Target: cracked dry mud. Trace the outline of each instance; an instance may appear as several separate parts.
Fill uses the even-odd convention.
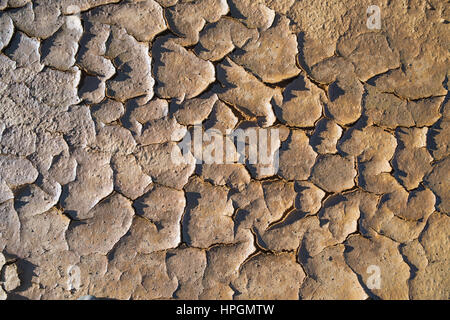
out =
[[[89,295],[100,298],[121,299],[450,299],[450,105],[448,97],[449,57],[449,2],[438,0],[379,0],[383,23],[380,30],[368,30],[366,11],[372,0],[309,0],[0,0],[0,299],[75,299]],[[271,174],[252,164],[198,164],[193,156],[183,164],[171,162],[171,151],[196,124],[222,131],[238,128],[279,128],[279,171]],[[379,267],[380,287],[370,286],[371,266]]]

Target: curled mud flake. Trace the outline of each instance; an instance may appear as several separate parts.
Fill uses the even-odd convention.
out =
[[[94,253],[107,254],[119,240],[130,228],[134,211],[129,200],[120,195],[116,194],[101,202],[94,207],[89,215],[91,218],[81,222],[72,222],[66,233],[67,242],[71,250],[82,255],[86,255]]]
[[[316,123],[316,127],[314,132],[311,138],[311,144],[316,152],[322,154],[336,153],[337,149],[336,147],[338,142],[342,135],[343,129],[337,124],[334,121],[323,118]]]
[[[397,142],[393,134],[383,130],[382,128],[374,126],[366,126],[362,128],[356,126],[345,133],[338,144],[338,150],[349,156],[355,156],[357,161],[358,179],[358,185],[366,191],[378,194],[382,194],[387,192],[391,192],[399,188],[399,183],[390,173],[392,169],[390,161],[394,155],[397,144]]]
[[[186,211],[183,222],[183,237],[189,246],[207,248],[216,243],[232,243],[234,239],[233,229],[234,223],[231,217],[234,211],[231,200],[228,197],[226,188],[217,186],[213,186],[196,178],[192,178],[189,183],[185,186],[186,196]]]
[[[273,221],[278,220],[283,217],[284,213],[288,210],[293,207],[296,194],[294,188],[294,183],[287,183],[280,181],[270,181],[263,184],[264,195],[267,207],[271,213]]]
[[[449,235],[448,228],[450,222],[448,215],[442,214],[435,212],[431,216],[424,231],[419,239],[419,251],[416,256],[420,259],[428,263],[416,263],[418,270],[415,277],[410,282],[410,293],[412,299],[445,299],[449,296],[448,282],[449,284],[448,275]]]
[[[17,157],[11,156],[0,156],[0,175],[9,186],[14,187],[32,183],[37,179],[38,175],[38,171],[34,168],[32,164],[29,160]]]
[[[213,246],[206,251],[207,264],[203,275],[202,284],[204,289],[200,296],[201,299],[211,299],[215,297],[222,299],[232,299],[236,292],[229,284],[238,277],[242,265],[255,251],[253,236],[250,230],[240,229],[235,238],[235,242],[231,244],[220,244]]]
[[[202,282],[204,273],[207,266],[207,259],[204,251],[196,248],[185,247],[169,251],[166,260],[168,273],[170,277],[176,277],[179,286],[174,294],[177,299],[198,299],[200,294],[203,292],[204,288]],[[190,268],[184,268],[185,263],[191,266]]]
[[[84,103],[90,104],[99,103],[103,101],[105,97],[105,92],[106,86],[105,82],[100,79],[99,77],[88,76],[83,79],[83,83],[79,90],[79,96]]]
[[[317,155],[309,144],[309,140],[303,130],[292,130],[290,136],[287,141],[283,142],[280,151],[280,162],[279,175],[283,178],[289,180],[305,180],[309,177]]]
[[[219,100],[217,100],[214,105],[210,115],[205,122],[205,130],[210,129],[217,130],[220,132],[227,132],[227,130],[231,130],[235,128],[239,120],[230,108],[226,104]]]
[[[346,265],[343,254],[345,248],[342,244],[324,249],[321,253],[313,258],[309,258],[304,265],[308,276],[303,283],[300,289],[300,298],[310,300],[333,299],[358,300],[363,300],[367,299],[367,295],[361,286],[358,281],[357,275]]]
[[[417,188],[422,181],[424,176],[431,170],[431,163],[433,159],[426,148],[426,137],[428,129],[426,128],[402,128],[397,130],[397,138],[400,142],[393,160],[395,172],[395,175],[399,181],[401,183],[409,190]]]
[[[443,160],[439,162],[434,164],[431,172],[426,176],[424,180],[424,184],[431,189],[436,196],[437,200],[436,201],[437,208],[442,212],[446,213],[450,212],[450,195],[449,197],[450,189],[450,181],[449,177],[450,173],[450,158],[448,157]]]
[[[151,177],[150,177],[143,172],[136,159],[134,155],[129,155],[117,154],[112,160],[112,168],[114,172],[114,186],[116,190],[124,195],[128,198],[133,199],[133,200],[141,196],[152,181]]]
[[[175,39],[174,41],[184,46],[190,46],[196,44],[199,39],[199,33],[203,28],[207,22],[212,23],[218,21],[223,15],[227,14],[229,8],[226,0],[201,0],[199,1],[189,2],[181,2],[169,8],[165,9],[165,14],[170,30],[180,37]]]
[[[175,104],[172,108],[177,122],[183,125],[197,125],[202,123],[206,119],[207,119],[211,112],[213,107],[218,100],[217,94],[211,94],[207,93],[197,98],[186,100],[180,104]]]
[[[61,204],[67,214],[73,218],[82,220],[92,217],[91,209],[102,199],[109,195],[113,190],[113,171],[109,164],[110,158],[102,154],[89,153],[84,151],[80,151],[76,158],[78,165],[76,179],[64,186],[61,200]]]
[[[215,71],[212,63],[201,59],[175,42],[174,38],[162,37],[156,40],[152,48],[152,55],[155,60],[154,70],[155,78],[157,82],[156,92],[160,97],[169,99],[175,98],[181,101],[195,97],[204,91],[211,83],[215,81]]]
[[[298,299],[298,291],[305,277],[302,267],[295,261],[295,256],[287,253],[277,255],[271,254],[260,253],[247,261],[241,268],[239,276],[233,283],[234,287],[239,290],[239,294],[234,297],[237,299],[267,299],[271,298],[278,299]]]
[[[340,55],[348,59],[355,67],[355,73],[360,80],[365,82],[375,76],[400,67],[400,57],[398,51],[391,48],[387,38],[380,33],[370,32],[355,36],[351,33],[350,33],[340,38],[337,46],[337,50]]]
[[[220,63],[217,67],[217,75],[218,79],[224,88],[216,88],[220,99],[233,105],[251,118],[262,120],[262,125],[265,127],[271,126],[276,120],[275,115],[272,109],[271,101],[276,92],[275,90],[268,87],[262,83],[254,76],[245,71],[246,70],[236,64],[227,57],[226,60]]]
[[[447,92],[443,84],[447,76],[445,66],[449,61],[434,61],[433,53],[424,50],[424,53],[405,66],[406,70],[396,69],[388,72],[382,75],[373,82],[380,91],[394,93],[400,96],[409,99],[414,100],[426,98],[433,96],[444,96]]]
[[[287,12],[287,16],[295,23],[295,27],[298,32],[299,47],[302,58],[306,66],[310,67],[326,58],[333,56],[336,50],[336,44],[340,36],[346,32],[349,28],[352,16],[348,11],[349,4],[336,0],[320,0],[316,1],[295,1]],[[358,8],[354,18],[355,21],[362,21],[366,19],[361,19],[361,6],[355,6]]]
[[[430,126],[434,124],[441,116],[440,111],[441,106],[446,98],[444,97],[434,97],[412,101],[408,101],[407,106],[412,116],[417,127]],[[446,103],[448,104],[448,100]]]
[[[226,185],[231,188],[241,190],[250,182],[251,178],[248,172],[242,164],[216,164],[202,164],[197,171],[200,176],[206,181],[211,182],[215,185]]]
[[[269,8],[265,5],[263,1],[239,0],[232,0],[230,3],[230,11],[232,16],[242,21],[249,28],[257,28],[261,30],[266,30],[272,25],[275,18],[275,11]]]
[[[37,1],[27,1],[27,5],[23,6],[24,3],[19,4],[15,4],[22,8],[12,10],[9,14],[14,22],[16,28],[33,37],[42,39],[46,39],[53,35],[64,23],[64,18],[61,13],[60,6],[51,0],[39,0]]]
[[[327,246],[335,245],[337,241],[333,239],[332,235],[326,226],[322,227],[320,221],[317,216],[312,216],[304,218],[299,213],[294,211],[289,214],[283,221],[274,225],[265,231],[261,232],[259,243],[263,248],[274,252],[295,251],[298,249],[301,259],[318,254]]]
[[[139,42],[131,36],[123,28],[111,27],[111,37],[107,44],[105,55],[111,58],[113,63],[116,67],[116,75],[106,82],[107,91],[106,92],[108,96],[120,101],[125,101],[125,100],[145,95],[150,99],[153,95],[153,90],[154,80],[152,76],[151,58],[148,53],[148,44]]]
[[[360,82],[353,77],[340,77],[328,86],[328,92],[329,102],[326,103],[325,110],[325,114],[328,115],[340,125],[345,125],[353,123],[359,119],[362,112],[361,103],[363,95],[363,87]]]
[[[132,133],[134,138],[139,145],[146,145],[162,143],[181,140],[186,135],[186,127],[179,124],[173,115],[169,113],[169,103],[165,100],[157,98],[143,104],[136,100],[129,100],[126,105],[126,111],[122,121],[125,127],[129,129]]]
[[[109,99],[107,99],[96,105],[91,108],[91,112],[92,118],[104,124],[108,124],[117,120],[123,115],[125,111],[123,105],[119,102]]]
[[[6,201],[14,198],[14,195],[12,191],[4,179],[0,177],[0,203],[2,203]]]
[[[167,27],[163,15],[163,10],[154,0],[145,0],[141,1],[115,4],[100,6],[91,11],[86,14],[86,19],[93,21],[109,25],[112,25],[123,28],[138,41],[143,42],[150,42],[157,34],[163,32]]]
[[[345,243],[344,257],[347,264],[359,277],[361,285],[368,290],[370,296],[385,299],[403,300],[409,298],[408,280],[410,276],[410,271],[408,266],[404,261],[398,249],[397,243],[385,237],[377,236],[368,239],[358,235],[350,237]]]
[[[131,238],[139,248],[138,252],[145,253],[153,252],[177,247],[181,240],[181,220],[186,204],[186,200],[182,191],[156,185],[150,187],[149,191],[135,201],[133,205],[137,214],[146,219],[135,219],[131,229]],[[170,198],[166,197],[170,194]]]
[[[58,31],[51,37],[43,41],[41,49],[42,55],[42,60],[43,64],[50,66],[59,70],[67,71],[76,63],[75,56],[79,47],[78,43],[82,35],[83,31],[82,23],[79,17],[75,16],[67,16],[65,22]]]
[[[366,93],[364,99],[363,98],[364,113],[367,117],[369,122],[386,128],[393,129],[399,126],[406,127],[410,127],[414,125],[414,120],[410,112],[407,107],[407,102],[399,98],[392,94],[380,92],[374,86],[366,85]]]
[[[12,21],[10,17],[6,14],[1,12],[0,17],[0,51],[4,50],[2,49],[6,47],[7,47],[13,35],[14,30],[14,26]]]
[[[283,103],[275,106],[274,111],[279,119],[288,125],[299,127],[313,127],[315,123],[322,115],[325,98],[322,90],[315,85],[304,75],[299,75],[296,79],[291,82],[286,88],[283,93]]]
[[[354,167],[354,158],[347,159],[337,155],[325,155],[318,157],[311,173],[311,181],[322,189],[328,192],[340,192],[347,189],[351,189],[354,185],[354,179],[357,173]]]
[[[136,157],[144,173],[151,177],[154,182],[171,188],[182,189],[187,183],[189,178],[195,170],[195,158],[189,153],[185,156],[183,155],[181,150],[176,143],[170,142],[168,143],[151,145],[143,147],[136,152]]]
[[[14,208],[14,202],[12,199],[0,204],[0,213],[2,223],[0,226],[0,248],[2,252],[6,248],[8,251],[10,248],[13,253],[19,244],[20,246],[20,232],[21,224],[17,213]]]
[[[30,217],[21,217],[21,238],[20,245],[18,249],[19,256],[24,258],[35,255],[43,254],[47,252],[55,252],[68,250],[68,246],[66,241],[65,234],[70,222],[69,218],[65,216],[55,208],[53,208],[44,213]]]
[[[45,212],[57,204],[62,192],[61,186],[53,180],[44,179],[37,180],[37,184],[28,185],[22,189],[20,191],[16,197],[15,202],[15,208],[20,217],[27,217],[37,215]]]
[[[344,242],[349,235],[357,231],[358,221],[362,211],[364,211],[364,207],[374,199],[368,194],[366,194],[356,191],[342,195],[337,195],[329,198],[325,201],[322,209],[318,215],[322,226],[326,227],[331,233],[336,240],[340,243]]]
[[[295,191],[297,192],[297,196],[295,202],[295,208],[299,210],[302,214],[309,215],[316,214],[320,209],[322,205],[322,200],[325,196],[325,192],[313,184],[309,182],[305,181],[299,181],[295,183]]]
[[[103,80],[106,80],[112,77],[116,71],[112,62],[105,56],[107,48],[106,49],[106,44],[110,36],[110,31],[111,27],[100,23],[85,21],[84,25],[85,31],[80,41],[80,47],[77,56],[77,63],[82,68],[91,74],[97,76]]]
[[[13,60],[18,68],[23,68],[32,70],[34,72],[38,72],[42,70],[43,66],[40,61],[41,57],[39,50],[40,42],[36,39],[28,37],[25,33],[20,32],[16,32],[16,33],[11,40],[11,45],[5,50],[5,54]]]
[[[290,33],[289,26],[289,19],[283,17],[279,17],[273,27],[261,33],[257,41],[248,43],[231,55],[231,58],[238,64],[249,70],[265,82],[270,83],[277,83],[295,76],[299,74],[300,70],[296,65],[297,45],[296,35]]]
[[[32,96],[40,102],[53,107],[61,106],[62,107],[76,104],[80,102],[80,100],[78,96],[77,87],[80,81],[81,73],[79,69],[75,67],[74,69],[69,72],[64,72],[52,69],[46,69],[34,78],[31,83],[30,88]]]
[[[194,49],[196,54],[201,58],[206,60],[215,61],[220,60],[230,53],[236,48],[242,48],[246,43],[255,41],[259,35],[258,31],[255,29],[250,29],[235,19],[231,19],[228,17],[224,17],[217,22],[209,24],[204,28],[200,34],[199,42]],[[220,38],[220,42],[216,40]]]
[[[15,264],[10,264],[5,266],[2,272],[1,279],[2,284],[3,282],[3,287],[6,292],[9,292],[14,290],[20,286],[21,282],[19,277],[17,265]]]

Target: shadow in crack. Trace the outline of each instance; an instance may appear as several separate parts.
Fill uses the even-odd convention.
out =
[[[345,95],[345,91],[340,87],[339,86],[337,82],[336,81],[329,85],[328,92],[328,94],[330,102],[334,102],[336,100],[340,97],[344,95]]]
[[[33,277],[39,276],[35,272],[38,266],[26,260],[22,259],[18,259],[15,263],[17,266],[21,283],[20,286],[10,293],[8,293],[8,299],[12,295],[14,299],[20,299],[20,292],[25,291],[32,287],[32,281]],[[23,297],[22,297],[22,299],[28,299]]]
[[[182,242],[187,243],[189,246],[192,242],[192,240],[189,235],[188,231],[188,227],[191,217],[191,210],[199,205],[199,203],[198,199],[202,198],[201,197],[201,194],[197,192],[185,192],[186,199],[186,203],[185,212],[182,221]]]
[[[304,55],[305,33],[304,32],[299,32],[297,36],[297,44],[298,52],[297,59],[299,66],[309,74],[310,74],[310,69],[307,64]]]

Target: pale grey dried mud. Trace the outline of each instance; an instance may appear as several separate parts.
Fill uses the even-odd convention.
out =
[[[450,136],[448,3],[444,1],[379,1],[382,18],[381,29],[368,29],[366,10],[373,2],[368,0],[138,0],[0,0],[0,299],[77,299],[85,296],[118,299],[449,299],[450,173]],[[200,162],[200,157],[211,144],[183,158],[182,140],[200,127],[225,135],[236,128],[246,133],[277,129],[280,138],[270,146],[268,163],[251,163],[248,154],[238,163]],[[232,142],[228,150],[237,157],[239,148]],[[245,146],[247,152],[252,147],[250,139]]]

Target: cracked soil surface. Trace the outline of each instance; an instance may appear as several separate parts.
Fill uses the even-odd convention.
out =
[[[450,35],[450,2],[439,0],[378,0],[382,29],[368,29],[366,12],[373,0],[0,0],[0,299],[77,299],[88,295],[111,299],[450,299],[450,106],[448,92]],[[222,132],[234,129],[279,129],[279,169],[276,173],[251,163],[196,163],[196,152],[186,163],[171,162],[171,152],[185,136],[197,126]]]

